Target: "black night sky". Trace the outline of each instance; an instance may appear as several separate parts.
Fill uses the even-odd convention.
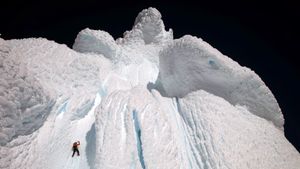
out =
[[[300,117],[299,112],[300,102],[300,71],[298,58],[300,49],[300,29],[299,25],[300,17],[300,10],[296,3],[286,0],[281,2],[253,1],[236,2],[230,1],[212,1],[206,2],[186,0],[187,1],[152,1],[125,0],[118,2],[114,0],[109,0],[105,2],[94,0],[86,0],[81,2],[47,1],[32,0],[24,1],[11,0],[6,2],[0,1],[0,30],[1,38],[6,39],[14,39],[34,37],[43,37],[61,43],[65,44],[71,47],[79,31],[87,27],[94,29],[108,31],[115,39],[122,36],[123,32],[131,29],[135,18],[140,11],[151,6],[156,8],[161,12],[165,25],[167,29],[172,28],[174,32],[174,37],[179,38],[185,34],[189,34],[200,37],[222,52],[243,66],[247,66],[256,72],[263,80],[271,90],[275,96],[284,114],[285,122],[285,134],[289,141],[300,151]]]

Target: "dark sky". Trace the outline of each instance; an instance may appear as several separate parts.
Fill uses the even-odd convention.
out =
[[[23,1],[11,0],[6,2],[1,1],[0,8],[0,29],[1,37],[5,39],[9,39],[35,37],[42,37],[55,41],[59,43],[63,43],[71,47],[79,31],[87,27],[94,29],[100,29],[109,32],[114,38],[121,37],[125,30],[130,30],[137,15],[142,9],[150,7],[155,7],[161,12],[166,28],[172,28],[174,32],[174,37],[178,38],[186,34],[194,35],[203,39],[219,50],[224,54],[230,57],[243,66],[247,66],[256,72],[263,80],[271,90],[277,99],[285,117],[285,134],[289,141],[300,151],[300,117],[299,113],[300,79],[299,57],[300,41],[299,31],[300,11],[299,6],[291,1],[286,0],[282,2],[259,2],[251,1],[247,2],[219,1],[211,1],[207,2],[185,0],[181,2],[175,0],[159,2],[160,1],[125,0],[118,2],[113,0],[109,0],[105,3],[99,0],[87,0],[80,2],[69,3],[61,1],[40,1],[36,0]]]

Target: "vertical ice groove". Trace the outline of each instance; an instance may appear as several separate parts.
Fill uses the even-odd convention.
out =
[[[175,98],[175,103],[173,99],[174,109],[174,114],[173,116],[175,119],[177,127],[180,133],[180,138],[183,138],[179,140],[182,142],[180,142],[181,146],[185,149],[180,153],[182,153],[182,157],[187,159],[189,165],[188,169],[189,168],[190,169],[194,168],[192,166],[192,157],[189,150],[190,150],[190,148],[189,144],[186,143],[188,142],[187,139],[186,130],[183,125],[180,113],[179,113],[181,110],[180,106],[178,104],[178,98]]]
[[[126,137],[127,133],[126,132],[125,116],[127,108],[127,104],[124,104],[123,109],[121,112],[121,135],[120,144],[122,145],[121,147],[122,149],[124,144],[125,146]]]
[[[201,135],[203,140],[200,140],[200,143],[203,143],[199,145],[203,147],[204,148],[199,149],[200,147],[198,146],[199,144],[195,144],[195,146],[194,148],[192,145],[192,151],[195,156],[196,160],[197,158],[197,152],[200,156],[204,153],[200,153],[203,152],[205,153],[203,157],[203,159],[205,159],[204,163],[205,165],[206,163],[205,168],[209,169],[210,168],[214,168],[216,167],[212,167],[211,163],[213,163],[210,157],[209,150],[208,152],[209,146],[206,145],[208,140],[205,134],[205,129],[203,126],[203,122],[201,119],[197,122],[195,121],[194,112],[190,111],[189,112],[191,118],[189,119],[193,120],[189,123],[187,124],[191,125],[192,130],[195,134],[192,138],[194,141],[196,143],[196,142],[199,137],[198,135]],[[179,100],[178,103],[180,106]],[[198,126],[197,124],[199,124],[199,128]],[[198,161],[197,159],[196,161]]]
[[[134,126],[136,137],[136,143],[138,154],[139,160],[141,165],[143,169],[145,169],[145,165],[144,160],[143,151],[141,137],[141,131],[140,126],[137,115],[137,111],[135,110],[133,110],[133,118]]]
[[[193,128],[191,128],[191,133],[193,136],[192,138],[196,144],[193,144],[193,149],[195,149],[197,154],[197,159],[202,159],[205,164],[206,168],[215,168],[213,169],[222,168],[226,169],[231,168],[227,164],[222,162],[222,159],[224,159],[223,155],[219,152],[215,146],[216,143],[215,143],[212,135],[210,126],[207,124],[210,124],[205,117],[205,109],[204,111],[202,107],[204,105],[199,105],[199,101],[198,103],[196,100],[194,104],[188,103],[186,99],[181,99],[180,102],[182,109],[183,110],[185,115],[184,118],[187,124],[195,124]],[[202,157],[203,155],[203,158],[198,158],[199,156]]]
[[[60,115],[58,114],[62,113],[66,111],[66,108],[68,104],[68,100],[66,100],[62,105],[61,107],[58,111],[57,115]]]
[[[62,105],[61,107],[58,111],[56,115],[56,116],[58,119],[62,119],[64,114],[66,111],[66,110],[69,100],[66,100]]]
[[[181,105],[178,97],[176,97],[175,100],[176,105],[178,113],[181,117],[182,120],[185,125],[186,139],[186,143],[189,147],[190,151],[188,151],[189,153],[189,157],[188,155],[190,162],[191,162],[199,167],[206,169],[216,168],[216,166],[211,158],[210,159],[211,154],[209,151],[209,146],[211,145],[206,145],[208,140],[207,140],[205,132],[205,128],[203,126],[203,122],[200,118],[200,121],[196,122],[195,120],[194,113],[191,111],[184,111]],[[196,144],[198,139],[199,144]]]

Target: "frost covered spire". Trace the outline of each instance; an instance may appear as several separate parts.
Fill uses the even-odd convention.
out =
[[[146,44],[153,42],[157,36],[163,32],[165,28],[164,25],[163,21],[161,19],[161,15],[159,11],[157,9],[153,8],[148,8],[150,9],[146,9],[139,13],[135,20],[134,27],[134,29],[140,29],[143,35],[143,38]]]
[[[166,32],[164,24],[161,18],[162,18],[160,12],[155,8],[149,7],[151,8],[145,9],[139,13],[135,20],[133,27],[131,31],[126,31],[124,34],[124,39],[125,39],[129,41],[142,41],[146,44],[156,43],[154,44],[156,44],[165,42],[173,39],[173,34],[172,29],[168,29],[170,30]]]
[[[84,53],[90,53],[101,54],[110,59],[115,59],[119,48],[118,45],[127,44],[146,44],[144,45],[151,44],[162,44],[173,40],[173,34],[172,29],[166,31],[160,12],[156,9],[151,7],[143,10],[139,13],[135,20],[132,30],[124,32],[124,38],[120,38],[115,41],[113,37],[108,33],[104,31],[100,30],[92,30],[87,28],[79,32],[77,36],[73,45],[73,49],[79,52]]]

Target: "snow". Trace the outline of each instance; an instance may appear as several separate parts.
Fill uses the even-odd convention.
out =
[[[255,72],[237,63],[221,53],[199,38],[187,35],[173,41],[172,30],[166,31],[159,11],[154,8],[148,8],[139,13],[131,30],[125,32],[123,37],[115,40],[106,32],[99,30],[83,29],[78,35],[72,48],[41,38],[33,38],[17,40],[0,40],[0,168],[11,169],[19,168],[32,169],[101,169],[129,168],[134,169],[175,169],[199,168],[204,169],[247,169],[258,168],[279,169],[297,169],[300,165],[300,153],[284,138],[283,128],[284,120],[279,106],[273,94]],[[78,139],[81,143],[79,148],[80,156],[72,157],[71,144]]]
[[[0,138],[0,145],[4,145],[8,142],[19,135],[26,135],[30,133],[40,127],[46,119],[46,117],[50,112],[54,103],[54,100],[50,98],[41,86],[41,84],[35,80],[35,77],[28,77],[26,74],[26,67],[21,65],[20,61],[14,56],[10,55],[10,48],[6,46],[2,40],[0,47],[1,55],[0,71],[1,73],[0,101],[1,105],[0,110],[1,113],[0,118],[1,129]],[[36,123],[32,123],[33,120]]]
[[[149,7],[151,8],[145,9],[139,13],[135,20],[132,30],[124,32],[124,38],[117,39],[117,43],[126,44],[136,43],[145,44],[159,44],[161,45],[170,41],[173,40],[173,31],[170,29],[169,31],[165,31],[165,27],[163,21],[162,21],[160,12],[157,9]]]
[[[193,157],[201,157],[194,160],[198,160],[198,164],[204,164],[204,168],[294,168],[278,161],[285,161],[292,156],[296,157],[299,155],[296,151],[294,155],[286,154],[291,144],[280,141],[284,138],[280,129],[275,128],[272,124],[261,118],[250,113],[246,108],[238,106],[234,106],[230,104],[222,98],[217,97],[201,90],[194,93],[191,93],[178,102],[181,108],[182,116],[185,123],[188,127],[188,136],[192,146],[192,150],[196,155]],[[200,166],[195,166],[194,168],[203,168]],[[250,157],[249,154],[256,154]],[[298,161],[295,159],[294,164]]]
[[[200,39],[188,35],[176,40],[161,51],[159,64],[160,70],[160,80],[167,96],[176,97],[182,97],[191,92],[202,89],[218,96],[222,97],[234,105],[246,105],[252,113],[271,121],[279,128],[283,128],[284,120],[279,106],[274,96],[259,77],[254,72],[247,68],[239,66],[236,62],[225,56],[205,42],[201,39]]]
[[[88,53],[92,53],[101,54],[105,56],[106,57],[113,59],[115,58],[118,50],[118,47],[115,41],[111,35],[106,32],[103,31],[91,30],[87,28],[81,31],[80,31],[75,40],[75,42],[73,46],[73,49],[79,52]]]

